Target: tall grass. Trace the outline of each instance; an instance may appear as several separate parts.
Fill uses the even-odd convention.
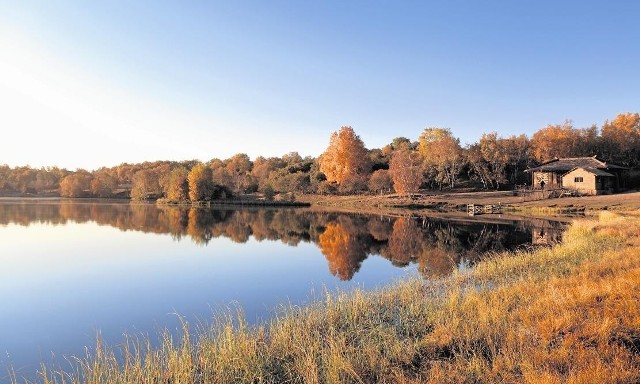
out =
[[[283,307],[270,322],[253,327],[248,326],[240,311],[221,314],[208,326],[192,331],[184,321],[182,336],[176,341],[166,332],[159,347],[153,349],[146,339],[127,338],[119,349],[124,361],[118,361],[114,350],[98,342],[96,352],[75,360],[74,368],[67,371],[42,366],[38,381],[44,383],[458,383],[496,382],[519,383],[638,383],[640,379],[640,211],[626,215],[606,213],[598,220],[574,223],[566,233],[563,243],[552,248],[499,254],[469,270],[435,281],[413,280],[402,282],[373,293],[358,291],[328,296],[309,305]]]

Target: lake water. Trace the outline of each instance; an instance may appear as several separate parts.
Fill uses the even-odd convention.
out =
[[[6,369],[10,364],[20,374],[30,376],[42,361],[64,361],[61,356],[84,355],[85,345],[92,349],[97,333],[111,345],[122,342],[124,333],[154,335],[162,328],[179,329],[179,313],[191,323],[206,322],[217,311],[235,305],[241,306],[249,322],[268,319],[281,304],[302,304],[326,291],[349,290],[355,287],[370,289],[413,275],[427,279],[445,275],[456,269],[471,266],[490,251],[509,250],[532,243],[545,243],[559,239],[564,224],[557,222],[490,215],[460,220],[429,217],[394,217],[324,212],[311,209],[221,209],[182,208],[114,202],[39,200],[0,200],[0,382],[4,382]]]

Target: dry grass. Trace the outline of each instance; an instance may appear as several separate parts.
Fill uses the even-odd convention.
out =
[[[43,367],[39,377],[42,383],[423,383],[636,383],[640,381],[640,217],[639,211],[626,214],[603,213],[598,220],[576,223],[567,231],[563,244],[552,248],[498,255],[470,270],[436,281],[411,280],[374,293],[355,292],[330,296],[309,306],[284,308],[270,323],[255,327],[248,327],[239,312],[221,315],[212,326],[197,330],[192,338],[186,323],[182,339],[174,340],[166,333],[160,348],[151,348],[146,340],[128,339],[121,349],[125,361],[118,363],[113,350],[98,344],[97,353],[78,360],[70,372]]]

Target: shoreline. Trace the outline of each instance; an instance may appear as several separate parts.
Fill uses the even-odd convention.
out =
[[[634,191],[611,195],[606,195],[559,198],[525,201],[519,196],[513,196],[513,191],[491,191],[487,192],[452,192],[421,194],[406,196],[396,194],[384,195],[350,195],[346,196],[330,195],[316,195],[298,194],[295,201],[281,200],[268,201],[257,199],[252,194],[247,198],[192,203],[186,202],[175,203],[159,201],[134,201],[124,198],[64,198],[57,196],[0,196],[0,201],[34,201],[106,202],[139,203],[156,204],[160,206],[228,207],[261,207],[302,207],[325,208],[354,212],[382,213],[389,212],[396,214],[400,212],[416,214],[431,213],[453,213],[466,211],[467,204],[490,205],[499,205],[504,212],[531,214],[590,214],[603,210],[612,210],[616,211],[640,209],[640,192]]]

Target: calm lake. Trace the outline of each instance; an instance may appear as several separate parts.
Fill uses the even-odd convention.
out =
[[[347,290],[357,287],[369,290],[416,274],[426,279],[445,275],[456,269],[471,266],[489,252],[515,248],[534,243],[547,243],[560,239],[563,223],[538,219],[532,220],[500,215],[486,215],[470,218],[458,214],[458,220],[440,217],[394,217],[351,214],[305,209],[214,209],[166,207],[118,202],[39,200],[5,200],[0,202],[0,382],[7,380],[7,367],[12,365],[19,375],[30,376],[43,361],[64,362],[63,356],[84,355],[85,346],[92,350],[97,333],[110,344],[115,345],[123,340],[123,334],[148,334],[153,339],[161,328],[178,329],[180,314],[192,324],[206,321],[223,308],[239,305],[251,323],[273,316],[279,305],[302,304],[326,291]]]

